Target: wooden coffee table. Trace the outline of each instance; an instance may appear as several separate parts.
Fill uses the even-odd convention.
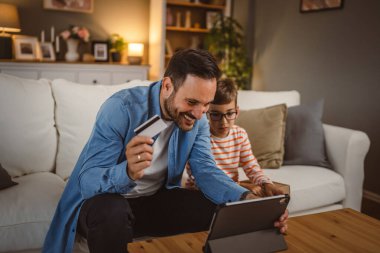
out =
[[[289,249],[281,252],[345,252],[367,252],[380,253],[380,221],[358,212],[351,209],[342,209],[340,210],[289,218],[288,222],[289,226],[285,239]],[[170,252],[177,253],[202,253],[202,248],[207,237],[207,232],[198,232],[200,233],[183,234],[174,236],[157,238],[150,240],[135,242],[128,245],[128,249],[130,253],[166,253]]]

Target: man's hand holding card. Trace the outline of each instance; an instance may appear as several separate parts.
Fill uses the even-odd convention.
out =
[[[143,177],[144,173],[144,169],[148,168],[151,164],[153,157],[153,148],[152,146],[154,142],[153,137],[158,134],[162,131],[167,127],[166,123],[156,114],[134,130],[136,136],[132,138],[130,142],[126,145],[126,157],[128,162],[127,169],[127,173],[129,177],[133,180],[137,180]]]

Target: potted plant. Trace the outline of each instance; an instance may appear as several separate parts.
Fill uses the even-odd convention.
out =
[[[112,34],[109,40],[110,48],[111,58],[113,62],[120,62],[121,60],[121,56],[124,49],[125,49],[126,43],[123,38],[118,34]]]
[[[250,86],[250,81],[252,66],[245,50],[243,30],[240,24],[236,20],[231,17],[228,17],[221,14],[216,18],[210,31],[205,40],[206,48],[216,57],[224,77],[232,78],[240,89],[248,89]]]

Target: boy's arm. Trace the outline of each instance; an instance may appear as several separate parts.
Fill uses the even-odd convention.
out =
[[[255,156],[253,155],[250,142],[247,135],[245,131],[242,131],[243,142],[241,146],[240,155],[240,160],[239,162],[245,173],[252,183],[256,185],[260,185],[267,184],[267,183],[272,184],[272,182],[263,172]]]

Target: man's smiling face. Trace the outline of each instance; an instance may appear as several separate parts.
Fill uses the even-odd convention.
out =
[[[182,131],[189,131],[193,128],[195,121],[201,119],[202,115],[207,112],[216,92],[216,79],[205,79],[192,75],[188,75],[176,92],[170,78],[164,78],[161,96],[163,96],[163,105],[160,106],[163,110],[163,114],[165,119],[174,121]]]

